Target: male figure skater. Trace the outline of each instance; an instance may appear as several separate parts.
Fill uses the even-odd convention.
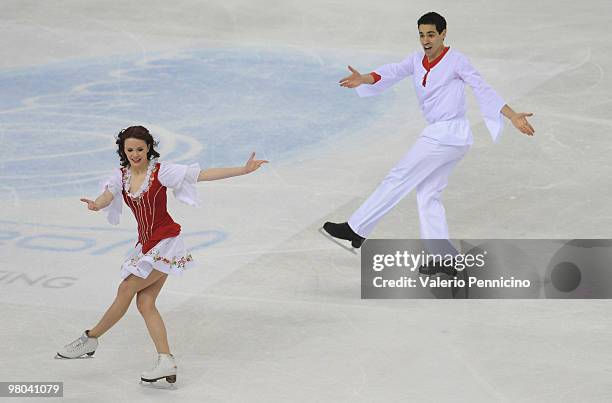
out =
[[[353,248],[359,248],[381,218],[412,190],[416,187],[421,239],[440,239],[447,240],[449,236],[445,213],[441,200],[441,193],[447,184],[449,175],[468,150],[473,141],[470,125],[466,117],[465,85],[470,85],[478,102],[486,125],[494,141],[500,136],[503,125],[502,115],[509,119],[516,128],[526,135],[533,136],[534,130],[526,118],[533,113],[515,113],[483,79],[464,55],[443,45],[446,35],[446,20],[434,11],[421,16],[417,23],[422,51],[414,52],[399,63],[385,65],[368,74],[363,75],[349,65],[351,75],[340,80],[340,86],[355,89],[360,97],[377,95],[406,77],[412,76],[417,97],[422,111],[428,124],[414,145],[397,165],[391,170],[378,187],[353,215],[344,223],[325,222],[323,229],[333,237],[350,241]]]

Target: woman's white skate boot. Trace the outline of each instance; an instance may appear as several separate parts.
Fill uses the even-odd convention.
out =
[[[93,337],[89,337],[89,330],[86,330],[80,337],[71,343],[66,345],[57,352],[56,358],[79,358],[84,355],[91,357],[95,352],[97,348],[98,344],[97,338]]]
[[[168,383],[175,383],[176,379],[177,367],[174,356],[171,354],[158,354],[157,361],[155,366],[152,370],[143,372],[141,375],[141,381],[148,382],[155,382],[160,379],[165,378]]]

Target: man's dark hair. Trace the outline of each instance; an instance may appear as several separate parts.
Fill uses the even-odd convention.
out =
[[[435,25],[438,33],[441,34],[446,28],[446,21],[444,17],[437,13],[433,12],[429,12],[420,17],[417,22],[417,27],[424,24],[429,25]]]

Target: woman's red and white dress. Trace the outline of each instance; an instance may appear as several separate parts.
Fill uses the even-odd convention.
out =
[[[167,188],[171,188],[176,199],[194,207],[198,205],[195,185],[200,171],[200,164],[184,165],[160,162],[153,158],[149,163],[145,179],[140,189],[135,193],[129,193],[131,174],[129,167],[118,168],[103,184],[103,190],[109,190],[115,198],[107,208],[107,220],[114,225],[118,224],[122,208],[123,201],[128,205],[134,214],[138,227],[138,242],[128,255],[121,268],[121,277],[125,279],[131,274],[146,279],[153,269],[172,275],[180,275],[193,264],[193,259],[186,247],[180,234],[181,228],[172,218],[167,211]]]

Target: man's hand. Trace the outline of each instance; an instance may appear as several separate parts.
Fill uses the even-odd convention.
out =
[[[357,87],[362,84],[370,84],[374,81],[372,77],[372,82],[368,82],[367,79],[356,70],[350,66],[347,68],[353,73],[349,76],[345,77],[339,81],[340,85],[341,86],[349,88],[353,88]]]
[[[500,112],[507,118],[508,118],[517,129],[523,133],[529,136],[533,136],[535,132],[534,128],[529,123],[526,118],[533,116],[533,113],[518,113],[513,110],[510,106],[506,104],[502,108]]]
[[[529,136],[533,136],[535,132],[534,128],[531,125],[526,118],[533,116],[533,113],[516,113],[511,119],[512,124],[520,131],[525,134]]]

